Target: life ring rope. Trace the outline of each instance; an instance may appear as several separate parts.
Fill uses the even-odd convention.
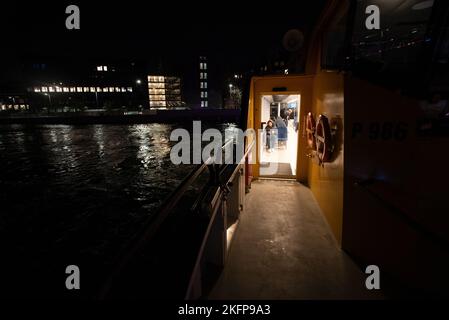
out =
[[[332,145],[332,141],[330,125],[327,117],[321,114],[318,119],[315,132],[316,144],[316,154],[318,158],[320,165],[324,163],[329,161],[331,157]]]
[[[307,143],[309,147],[309,148],[314,149],[316,148],[316,142],[315,135],[316,127],[316,123],[312,113],[310,112],[309,112],[306,118],[305,128],[306,130]]]

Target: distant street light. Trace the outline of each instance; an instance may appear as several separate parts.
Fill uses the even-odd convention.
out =
[[[50,109],[52,105],[51,99],[51,95],[47,93],[44,93],[45,96],[48,96],[49,100],[50,107],[48,108]]]
[[[139,79],[135,81],[137,82],[136,83],[140,85],[141,84],[141,80]]]

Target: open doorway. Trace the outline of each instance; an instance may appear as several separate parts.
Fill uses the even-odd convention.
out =
[[[300,100],[301,96],[298,94],[268,94],[262,96],[261,107],[261,126],[262,130],[259,147],[260,171],[260,176],[271,176],[291,178],[296,177],[298,142],[299,119],[300,109]]]

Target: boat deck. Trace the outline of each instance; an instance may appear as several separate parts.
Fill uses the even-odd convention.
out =
[[[366,276],[338,246],[329,228],[311,191],[306,187],[294,181],[260,180],[253,182],[251,191],[246,198],[246,210],[242,215],[231,245],[226,265],[217,283],[209,295],[208,299],[363,299],[380,298],[379,292],[368,291],[365,287]]]

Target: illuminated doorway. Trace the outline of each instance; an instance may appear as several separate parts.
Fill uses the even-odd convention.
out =
[[[260,176],[266,176],[292,178],[296,177],[298,142],[299,121],[300,107],[300,94],[268,94],[262,96],[261,107],[261,121],[260,128],[263,129],[259,137]]]

